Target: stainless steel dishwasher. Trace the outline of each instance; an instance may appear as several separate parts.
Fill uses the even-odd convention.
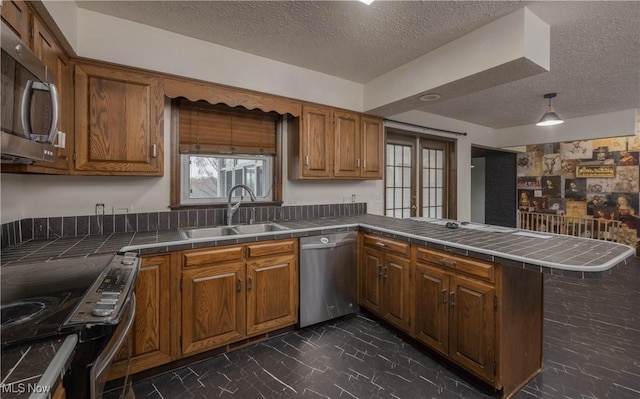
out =
[[[349,232],[300,238],[300,328],[349,314],[357,311],[357,232]]]

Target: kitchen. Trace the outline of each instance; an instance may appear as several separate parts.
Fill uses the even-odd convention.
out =
[[[377,104],[364,105],[363,85],[346,79],[337,78],[203,42],[158,29],[77,7],[72,3],[44,2],[44,6],[52,16],[77,54],[84,57],[214,82],[352,110],[374,109]],[[95,204],[107,204],[106,216],[123,207],[129,213],[153,214],[166,211],[171,202],[170,193],[170,112],[164,112],[164,143],[165,159],[163,177],[61,176],[2,174],[2,222],[6,223],[27,218],[62,218],[60,225],[64,224],[64,218],[95,214]],[[457,171],[468,170],[471,157],[471,144],[495,148],[536,143],[561,141],[554,136],[560,135],[566,140],[624,136],[636,132],[636,106],[607,110],[604,105],[592,115],[570,119],[548,133],[521,126],[494,130],[490,128],[419,111],[409,111],[403,114],[387,114],[390,118],[423,126],[431,126],[455,131],[468,132],[467,136],[457,136]],[[383,182],[379,180],[282,180],[282,199],[285,205],[299,207],[310,205],[349,203],[354,193],[356,204],[367,201],[367,213],[383,214]],[[457,220],[470,220],[472,198],[465,188],[470,186],[470,174],[457,172]],[[546,104],[542,98],[543,91],[538,95],[530,95],[538,119]],[[197,53],[202,63],[174,62],[178,59],[188,60]],[[561,114],[560,100],[568,94],[560,92],[554,104]],[[502,106],[510,100],[496,97],[490,100]],[[270,71],[275,79],[262,78],[264,71]],[[287,162],[283,162],[283,176],[287,176]],[[42,199],[47,198],[48,208],[42,206]],[[171,106],[165,102],[164,110]],[[614,102],[608,98],[603,103]],[[236,67],[242,64],[246,70]],[[292,82],[304,81],[304,85]],[[364,84],[365,94],[369,88]]]

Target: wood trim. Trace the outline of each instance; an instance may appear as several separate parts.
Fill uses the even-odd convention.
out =
[[[183,268],[203,266],[219,263],[242,260],[244,257],[244,246],[234,246],[233,245],[219,248],[187,251],[183,252]]]
[[[293,240],[281,240],[273,242],[264,242],[255,244],[251,244],[247,245],[247,258],[251,258],[269,255],[273,255],[293,253],[295,252],[296,241],[292,239]]]
[[[231,88],[211,83],[200,82],[191,79],[176,77],[163,76],[165,93],[166,96],[173,99],[180,97],[184,97],[194,102],[201,101],[205,101],[211,104],[225,104],[231,107],[243,107],[250,110],[257,109],[267,112],[276,112],[281,115],[288,114],[295,116],[301,116],[301,103],[270,95],[236,88]]]
[[[170,132],[170,196],[170,208],[173,209],[180,206],[181,196],[181,174],[180,165],[179,142],[179,123],[180,119],[179,110],[179,100],[173,99],[171,101]]]

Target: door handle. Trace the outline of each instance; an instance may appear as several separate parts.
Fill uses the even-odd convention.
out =
[[[237,280],[237,292],[241,292],[242,290],[242,281],[239,277]]]
[[[253,283],[253,279],[252,277],[248,277],[247,288],[248,292],[249,291],[252,289]]]
[[[378,276],[381,277],[383,276],[383,267],[380,265],[378,265]]]
[[[445,304],[447,303],[447,290],[442,290],[441,293],[441,302]]]
[[[450,301],[450,306],[455,306],[455,294],[454,292],[450,292],[449,297],[450,295],[449,303]]]

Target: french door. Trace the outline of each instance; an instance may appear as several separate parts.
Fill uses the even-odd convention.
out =
[[[455,142],[446,140],[388,133],[386,145],[385,176],[385,215],[400,218],[420,216],[438,218],[455,218],[455,174],[453,169],[455,152]]]

